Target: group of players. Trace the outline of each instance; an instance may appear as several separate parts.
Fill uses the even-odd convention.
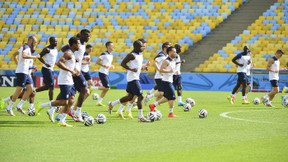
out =
[[[240,90],[242,86],[242,104],[247,104],[251,103],[248,100],[247,96],[249,91],[251,87],[250,73],[250,69],[255,67],[255,63],[252,63],[251,53],[250,49],[246,46],[245,46],[242,52],[234,57],[232,61],[237,67],[237,74],[238,76],[237,83],[233,89],[231,95],[227,97],[227,98],[231,104],[234,104],[236,95]],[[267,94],[261,98],[263,104],[267,106],[268,107],[273,107],[272,103],[271,103],[277,93],[279,93],[279,71],[282,70],[287,70],[287,68],[280,68],[280,59],[284,53],[281,49],[277,50],[274,56],[270,58],[269,59],[266,68],[269,72],[269,80],[271,84],[272,88],[272,90]],[[285,92],[287,87],[283,87],[283,92]],[[282,97],[283,101],[284,97]],[[287,65],[288,67],[288,62]]]
[[[16,72],[16,89],[13,95],[1,100],[0,107],[3,108],[7,102],[9,104],[5,110],[9,115],[14,116],[12,109],[16,100],[20,99],[19,103],[14,108],[22,114],[26,114],[22,107],[25,101],[29,99],[30,104],[27,112],[35,111],[36,116],[43,108],[48,107],[47,113],[51,121],[54,122],[54,115],[55,111],[59,112],[56,118],[59,120],[58,126],[69,127],[73,127],[65,122],[67,115],[71,116],[76,122],[83,122],[81,111],[83,103],[87,98],[92,90],[103,90],[97,103],[98,106],[103,106],[102,101],[110,88],[109,73],[109,69],[114,69],[112,53],[114,49],[113,42],[107,42],[106,45],[107,50],[101,54],[96,62],[97,65],[100,65],[99,75],[102,85],[99,87],[93,85],[92,79],[89,73],[90,57],[92,50],[92,45],[84,45],[89,41],[90,35],[90,31],[84,28],[78,35],[69,39],[69,44],[60,49],[64,54],[60,57],[58,63],[56,60],[58,55],[57,42],[57,38],[53,37],[48,38],[50,45],[46,47],[37,55],[32,55],[35,51],[37,44],[37,38],[34,36],[30,36],[27,43],[22,46],[19,50],[14,53],[14,59],[17,65]],[[127,95],[116,101],[110,101],[108,110],[111,115],[114,106],[121,103],[116,115],[125,120],[122,111],[128,102],[126,113],[129,118],[133,118],[131,111],[132,106],[136,101],[139,113],[138,122],[151,122],[143,116],[142,102],[144,98],[146,104],[153,97],[155,97],[155,103],[149,105],[150,111],[154,111],[157,105],[168,102],[170,108],[168,117],[179,117],[173,114],[173,107],[176,98],[173,85],[176,87],[178,94],[178,105],[183,106],[181,95],[182,95],[182,81],[180,73],[180,65],[186,61],[180,59],[181,46],[176,44],[173,48],[169,42],[163,43],[161,52],[155,57],[153,66],[156,68],[155,80],[156,86],[151,90],[144,97],[140,83],[140,76],[141,70],[147,70],[150,65],[150,60],[143,64],[143,52],[146,47],[146,42],[143,38],[133,42],[133,51],[126,56],[120,65],[127,70]],[[43,76],[44,86],[34,89],[31,74],[38,70],[33,65],[33,59],[39,59],[43,64],[41,71]],[[38,103],[34,109],[34,99],[36,94],[47,89],[49,96],[49,101],[45,103]],[[54,101],[54,72],[53,70],[55,65],[59,66],[58,84],[60,88],[60,92]],[[78,90],[79,95],[75,103],[75,95]],[[159,92],[152,94],[156,89]]]

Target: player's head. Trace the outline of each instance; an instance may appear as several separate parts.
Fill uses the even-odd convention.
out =
[[[108,51],[111,52],[114,50],[114,46],[113,42],[109,41],[105,43],[105,45]]]
[[[281,58],[284,53],[281,49],[278,49],[275,54],[275,56],[277,59]]]
[[[86,53],[90,54],[92,51],[92,45],[88,44],[86,46]]]
[[[250,48],[249,50],[248,46],[244,46],[243,50],[245,54],[251,53],[250,52]]]
[[[168,54],[166,50],[167,50],[167,48],[171,46],[171,43],[170,42],[166,42],[162,44],[162,52],[163,50],[164,54]]]
[[[147,42],[144,38],[141,38],[137,40],[140,41],[143,43],[144,49],[145,51]]]
[[[182,50],[181,49],[181,45],[177,44],[175,44],[175,46],[177,54],[180,54]]]
[[[139,53],[143,52],[145,48],[144,47],[143,43],[140,41],[138,40],[133,43],[133,47],[135,52]]]
[[[80,33],[80,37],[81,41],[88,42],[90,38],[90,31],[87,29],[82,29]]]
[[[76,37],[71,37],[69,40],[69,45],[72,51],[75,52],[73,51],[78,51],[80,47],[80,39]]]
[[[37,44],[37,38],[34,36],[29,36],[28,38],[28,42],[26,43],[31,47],[29,48],[34,48]]]
[[[56,47],[58,42],[57,43],[57,38],[53,37],[50,37],[49,40],[50,45],[54,47]]]
[[[173,59],[177,57],[177,55],[176,48],[172,46],[167,48],[167,53],[169,56],[169,57]]]

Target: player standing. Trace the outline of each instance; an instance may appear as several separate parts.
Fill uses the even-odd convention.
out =
[[[92,78],[89,71],[89,65],[91,65],[90,53],[92,52],[92,47],[89,43],[87,46],[86,44],[86,52],[84,54],[82,61],[81,72],[83,75],[88,84],[89,87],[92,87],[93,86],[92,79]]]
[[[177,91],[178,99],[178,106],[182,106],[185,104],[182,101],[182,83],[181,70],[181,66],[184,62],[185,64],[185,60],[181,60],[179,53],[180,55],[181,51],[181,46],[178,44],[175,45],[177,55],[176,58],[176,71],[174,75],[173,76],[173,83],[174,87]]]

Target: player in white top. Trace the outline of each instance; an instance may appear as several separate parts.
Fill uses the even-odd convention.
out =
[[[276,94],[279,92],[279,70],[287,70],[285,69],[287,68],[282,68],[280,69],[280,59],[284,53],[282,50],[277,50],[275,54],[276,55],[271,58],[269,58],[266,69],[269,71],[269,80],[271,84],[272,88],[272,92],[271,90],[270,93],[262,97],[262,101],[267,107],[271,107],[273,106],[271,103]]]
[[[234,104],[235,100],[235,96],[237,91],[242,84],[242,104],[247,104],[251,103],[247,100],[245,100],[246,93],[247,79],[247,74],[246,76],[247,71],[247,67],[251,62],[251,57],[248,53],[251,51],[249,49],[246,45],[243,52],[235,56],[232,60],[232,62],[238,66],[237,68],[237,72],[238,78],[237,83],[232,92],[232,94],[227,97],[227,98],[231,104]],[[238,60],[239,60],[239,62],[235,61]]]
[[[166,88],[162,89],[164,90],[164,94],[162,98],[158,101],[155,101],[154,104],[151,104],[149,105],[150,111],[154,111],[157,105],[159,105],[163,103],[168,102],[169,106],[169,113],[168,117],[174,118],[178,118],[178,116],[174,115],[173,110],[174,104],[176,97],[172,83],[173,83],[173,75],[175,74],[176,60],[175,58],[177,57],[176,48],[174,47],[169,47],[167,50],[168,55],[167,59],[163,61],[159,70],[163,75],[161,84]]]
[[[84,54],[82,61],[81,72],[83,75],[88,84],[89,87],[92,87],[93,86],[92,79],[92,78],[89,71],[89,65],[91,65],[90,53],[92,52],[92,47],[89,43],[87,46],[86,44],[86,52]]]
[[[124,119],[122,112],[126,103],[132,100],[134,96],[138,96],[137,107],[138,105],[138,115],[139,113],[138,120],[140,122],[150,122],[149,120],[145,119],[144,115],[143,117],[142,101],[144,97],[143,96],[142,89],[140,83],[140,74],[142,69],[147,69],[147,67],[143,65],[143,57],[142,53],[144,50],[144,46],[142,42],[138,40],[133,43],[133,51],[126,56],[122,62],[121,65],[123,68],[127,69],[127,82],[128,82],[126,90],[128,94],[127,96],[123,97],[122,98],[112,102],[110,100],[108,110],[111,115],[112,111],[112,110],[115,105],[121,103],[123,108],[117,111],[116,115]]]
[[[114,49],[114,45],[112,42],[108,41],[105,45],[107,50],[100,55],[96,62],[96,64],[101,66],[99,70],[99,77],[101,81],[102,85],[103,86],[97,87],[93,87],[92,90],[102,90],[102,92],[99,99],[98,98],[97,106],[104,106],[102,103],[102,101],[105,96],[110,89],[109,71],[109,69],[114,69],[114,65],[112,64],[113,60],[113,56],[112,53]]]
[[[13,95],[12,99],[8,106],[6,110],[6,112],[12,116],[14,116],[14,114],[12,110],[12,108],[16,100],[22,92],[23,91],[23,87],[26,87],[27,90],[25,92],[22,98],[16,107],[17,111],[18,111],[23,114],[25,114],[21,107],[31,94],[33,90],[32,80],[29,74],[30,59],[37,59],[41,56],[40,55],[32,56],[33,49],[36,47],[37,42],[37,38],[34,36],[29,36],[27,44],[25,44],[18,50],[19,52],[19,58],[17,66],[16,71],[15,71],[17,79],[16,80],[16,90]]]

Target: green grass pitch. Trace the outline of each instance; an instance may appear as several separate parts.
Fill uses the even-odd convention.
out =
[[[102,113],[106,115],[107,119],[106,123],[102,125],[96,124],[90,127],[86,127],[81,123],[74,123],[70,117],[66,117],[73,128],[66,128],[60,127],[55,123],[50,122],[45,112],[47,110],[42,111],[40,116],[30,117],[19,113],[14,110],[16,117],[11,117],[1,109],[0,114],[0,158],[2,162],[9,161],[222,161],[288,161],[288,109],[283,107],[280,102],[281,94],[278,94],[273,102],[275,108],[266,108],[263,104],[255,105],[242,105],[240,93],[236,98],[236,103],[232,105],[228,103],[226,96],[230,94],[229,92],[206,92],[184,91],[183,95],[184,101],[188,97],[193,98],[196,102],[196,106],[189,112],[184,112],[182,107],[175,106],[174,113],[180,117],[177,119],[172,119],[168,118],[168,105],[166,103],[157,108],[163,113],[163,118],[159,121],[151,123],[137,123],[138,112],[136,108],[132,108],[134,119],[121,120],[115,116],[115,112],[110,116],[107,111],[107,106],[103,107],[95,107],[96,101],[92,100],[91,96],[85,101],[82,111],[86,111],[95,118],[98,113]],[[103,102],[107,105],[107,101],[118,99],[127,93],[123,90],[110,90]],[[36,102],[46,102],[48,99],[48,91],[36,94]],[[14,92],[15,88],[0,88],[1,93],[0,97],[6,97]],[[204,119],[198,119],[198,110],[205,109],[208,111],[208,117]],[[254,97],[261,97],[265,93],[250,93],[248,97],[252,101]],[[235,119],[224,118],[219,115],[224,112],[233,112],[226,115]],[[144,106],[144,113],[148,114],[148,106]],[[28,105],[26,102],[23,109],[27,110]],[[100,91],[94,91],[94,93],[100,93]],[[54,92],[58,94],[59,89]],[[118,105],[114,110],[118,110]]]

